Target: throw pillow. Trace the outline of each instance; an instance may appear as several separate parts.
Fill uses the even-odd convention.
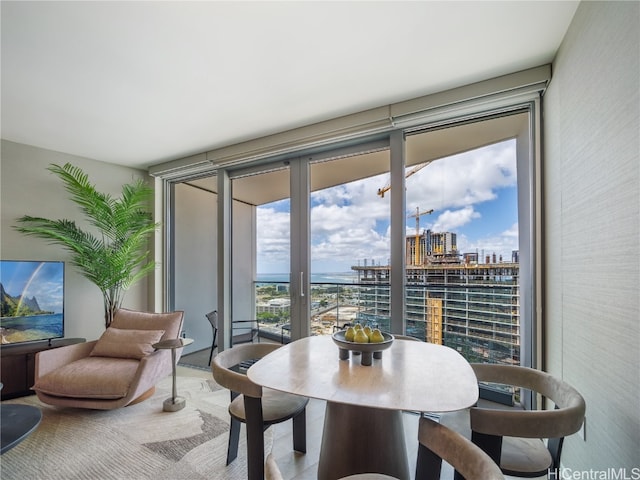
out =
[[[154,352],[152,345],[158,342],[164,333],[164,330],[148,330],[120,329],[109,327],[98,340],[91,353],[90,356],[96,356],[118,358],[127,358],[140,359],[147,355]]]

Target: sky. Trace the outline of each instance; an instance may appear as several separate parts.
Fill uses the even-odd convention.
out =
[[[2,261],[0,265],[0,280],[7,294],[14,297],[23,295],[27,298],[36,297],[38,304],[42,310],[58,313],[63,312],[64,268],[64,262],[11,261]]]
[[[484,255],[502,255],[504,261],[510,261],[512,250],[518,250],[517,188],[515,139],[434,161],[406,179],[407,234],[416,234],[416,220],[409,215],[433,209],[433,213],[420,216],[419,229],[456,233],[458,253],[477,252],[483,262]],[[381,199],[376,191],[389,183],[389,174],[384,174],[311,193],[311,251],[312,273],[337,272],[349,272],[352,265],[363,265],[365,258],[369,264],[388,265],[390,254],[390,194]],[[257,209],[258,273],[287,273],[289,269],[289,199],[261,206]]]

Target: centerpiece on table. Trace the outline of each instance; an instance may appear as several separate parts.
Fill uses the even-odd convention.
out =
[[[383,332],[376,328],[372,328],[368,326],[363,327],[358,323],[353,326],[348,327],[347,329],[336,332],[332,335],[333,340],[339,348],[339,359],[344,360],[349,359],[351,353],[355,355],[361,355],[361,365],[366,366],[372,365],[374,359],[382,359],[382,351],[388,349],[392,344],[394,339],[393,335]]]

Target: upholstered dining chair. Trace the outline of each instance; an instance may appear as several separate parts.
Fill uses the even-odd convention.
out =
[[[121,407],[147,399],[154,393],[156,383],[172,373],[172,356],[170,350],[156,350],[151,346],[160,341],[178,338],[183,323],[183,312],[153,313],[119,309],[113,321],[98,340],[76,344],[39,352],[36,356],[35,367],[35,384],[32,388],[43,403],[58,406],[107,410]],[[176,363],[183,349],[179,349],[176,356]]]
[[[412,336],[406,335],[394,334],[394,339],[402,340],[417,341],[421,341],[420,339]]]
[[[419,425],[418,436],[419,444],[415,480],[440,480],[442,460],[446,461],[468,480],[503,480],[504,476],[496,463],[482,450],[460,434],[429,418],[421,417]]]
[[[549,471],[559,468],[564,437],[577,432],[583,424],[586,406],[585,401],[578,391],[565,382],[545,372],[526,367],[490,364],[471,364],[479,382],[516,386],[535,392],[555,403],[555,409],[543,410],[528,410],[521,408],[492,408],[488,405],[477,405],[465,411],[441,415],[442,423],[468,436],[500,466],[503,473],[510,476],[527,477],[547,476]],[[460,478],[460,474],[456,474],[456,478]]]
[[[231,390],[231,401],[229,408],[231,419],[227,457],[227,466],[237,457],[241,422],[246,424],[248,479],[253,480],[264,480],[264,431],[271,425],[293,419],[293,449],[306,454],[306,414],[307,398],[266,389],[250,381],[243,369],[281,346],[277,344],[252,343],[239,345],[223,351],[214,357],[211,367],[214,379],[220,385]]]
[[[269,453],[265,462],[265,480],[284,480],[281,472],[274,458],[272,453]],[[338,480],[398,480],[394,477],[391,477],[383,474],[371,473],[367,473],[361,474],[351,475]]]

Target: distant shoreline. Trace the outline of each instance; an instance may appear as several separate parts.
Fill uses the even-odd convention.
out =
[[[31,317],[47,315],[55,315],[63,313],[61,312],[57,313],[53,311],[42,311],[40,312],[28,315],[12,316],[0,316],[0,320],[7,319],[7,320],[12,319],[18,319],[26,317]]]

